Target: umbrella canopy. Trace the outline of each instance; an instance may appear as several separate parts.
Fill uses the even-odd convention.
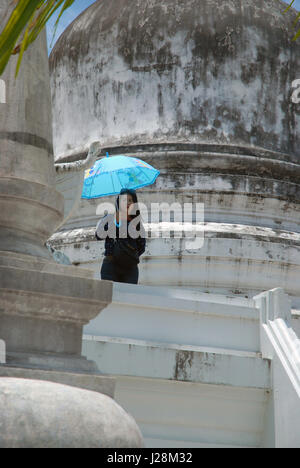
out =
[[[160,172],[147,163],[139,159],[122,155],[108,157],[108,153],[107,156],[96,162],[93,167],[89,169],[85,172],[84,185],[83,184],[82,198],[90,199],[119,194],[122,188],[137,189],[154,183]]]

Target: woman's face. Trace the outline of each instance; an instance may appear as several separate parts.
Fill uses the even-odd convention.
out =
[[[122,194],[124,195],[120,195],[119,199],[120,205],[120,211],[124,212],[122,213],[130,212],[130,206],[133,205],[134,202],[131,194]]]

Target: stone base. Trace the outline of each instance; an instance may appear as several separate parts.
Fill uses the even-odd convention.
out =
[[[8,364],[20,367],[37,367],[49,369],[85,372],[97,372],[97,368],[81,357],[82,327],[101,312],[111,302],[112,292],[112,282],[94,280],[92,271],[43,261],[37,258],[13,253],[0,252],[0,339],[5,341]]]
[[[143,448],[143,437],[134,419],[109,396],[93,391],[59,383],[34,379],[31,375],[30,379],[0,377],[0,411],[1,417],[0,448]]]
[[[99,374],[99,369],[93,361],[87,359],[83,356],[70,355],[55,353],[36,353],[11,351],[6,353],[6,363],[8,366],[33,369],[39,369],[53,371],[82,373],[95,374]]]
[[[85,374],[72,372],[60,372],[60,371],[36,369],[12,367],[8,365],[0,365],[0,377],[7,377],[29,379],[47,381],[68,385],[79,388],[95,391],[108,396],[114,399],[115,385],[115,378],[108,375]]]

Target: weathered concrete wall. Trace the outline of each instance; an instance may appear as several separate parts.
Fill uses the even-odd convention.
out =
[[[46,35],[44,31],[37,39],[36,44],[27,50],[20,68],[18,78],[14,79],[18,56],[12,57],[5,71],[1,77],[5,84],[5,103],[0,103],[0,143],[1,147],[0,176],[6,176],[17,177],[50,186],[54,186],[54,172],[52,138],[52,116],[50,92],[49,71],[47,60],[47,50]],[[0,6],[0,30],[1,32],[3,21],[2,15],[7,4],[12,3],[5,0],[4,5]]]
[[[96,2],[73,23],[61,37],[51,55],[55,155],[58,161],[70,161],[82,158],[90,142],[96,139],[111,153],[140,157],[162,171],[155,184],[139,190],[139,199],[150,208],[151,202],[205,203],[204,245],[199,251],[187,250],[184,238],[149,239],[140,266],[140,285],[113,283],[113,302],[85,328],[84,354],[96,360],[102,370],[118,375],[116,397],[128,408],[132,408],[149,446],[197,446],[222,445],[273,446],[273,425],[269,416],[273,411],[270,393],[270,366],[260,358],[259,321],[251,299],[232,297],[240,295],[248,298],[262,290],[282,286],[293,298],[292,324],[299,334],[300,229],[299,206],[300,107],[292,99],[292,84],[300,75],[300,49],[292,42],[294,13],[283,16],[284,2],[252,0],[185,0],[105,0]],[[94,241],[97,203],[114,200],[109,199],[82,201],[78,210],[61,231],[52,236],[51,245],[68,255],[73,264],[91,266],[98,278],[104,244]]]
[[[227,294],[241,294],[249,297],[261,291],[281,286],[292,296],[294,308],[300,309],[299,285],[300,271],[300,243],[297,204],[270,197],[265,198],[254,195],[228,192],[220,193],[194,193],[186,187],[186,191],[177,192],[176,199],[180,201],[202,200],[205,204],[205,223],[203,227],[204,242],[201,249],[192,250],[186,249],[186,238],[147,238],[146,243],[146,251],[141,257],[139,267],[140,273],[139,282],[146,285],[177,286],[197,288],[205,292],[217,292]],[[82,201],[81,209],[72,221],[73,228],[54,234],[51,239],[51,246],[68,256],[73,264],[94,269],[96,279],[100,277],[100,269],[104,251],[104,242],[96,242],[94,235],[96,220],[95,216],[97,201],[93,201],[89,204]],[[174,192],[162,187],[155,197],[151,192],[147,192],[148,197],[153,196],[152,200],[174,202]],[[155,226],[145,223],[147,232]],[[201,183],[202,191],[206,188]]]
[[[281,158],[296,162],[299,156],[300,138],[297,126],[300,122],[300,109],[291,102],[292,82],[300,76],[300,55],[298,45],[291,43],[293,12],[281,15],[286,3],[282,2],[251,0],[207,0],[203,1],[157,0],[101,0],[90,7],[67,29],[53,50],[50,59],[54,112],[54,141],[56,158],[72,152],[78,153],[94,139],[99,139],[105,145],[169,142],[177,142],[250,145],[281,152]]]
[[[55,230],[62,219],[63,203],[63,198],[55,189],[54,161],[52,143],[52,120],[49,70],[47,56],[46,34],[44,30],[38,38],[35,44],[27,50],[20,68],[18,78],[14,79],[18,56],[12,57],[5,71],[1,77],[2,83],[2,99],[0,99],[0,146],[1,150],[0,165],[0,208],[1,216],[0,239],[0,250],[16,252],[48,258],[49,254],[43,245],[51,233]],[[6,0],[0,6],[0,25],[2,30],[3,18],[7,11],[6,6],[13,4]]]
[[[45,244],[47,240],[63,219],[64,198],[55,188],[55,173],[52,143],[52,121],[50,85],[46,35],[44,30],[25,54],[16,80],[15,77],[16,64],[18,57],[11,58],[1,78],[2,94],[0,108],[0,308],[0,320],[1,338],[6,342],[7,362],[24,366],[49,367],[57,365],[66,369],[67,358],[73,355],[72,369],[77,368],[73,364],[80,360],[82,325],[99,312],[103,300],[109,302],[111,286],[108,282],[99,284],[91,278],[92,272],[86,271],[80,272],[74,267],[62,267],[54,262]],[[6,0],[1,3],[0,14],[0,24],[13,6],[11,0]],[[83,365],[85,371],[90,366]]]

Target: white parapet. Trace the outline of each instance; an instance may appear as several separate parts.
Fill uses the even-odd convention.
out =
[[[112,302],[94,319],[83,328],[86,335],[102,336],[173,344],[204,347],[260,353],[259,336],[259,313],[252,300],[237,297],[231,298],[224,295],[208,294],[186,289],[139,285],[114,282]]]
[[[297,336],[291,325],[291,310],[290,299],[280,287],[272,290],[262,293],[254,298],[255,303],[260,310],[260,336],[262,357],[272,360],[272,379],[273,399],[274,435],[273,433],[275,447],[288,448],[300,448],[300,341]]]
[[[116,377],[115,399],[120,405],[133,415],[142,431],[147,447],[258,447],[262,445],[265,416],[269,398],[270,378],[269,360],[262,359],[259,347],[259,312],[251,299],[204,293],[186,289],[139,285],[114,282],[112,301],[97,317],[84,327],[82,354],[97,363],[101,372]]]
[[[138,340],[100,336],[84,335],[82,353],[97,363],[102,373],[123,376],[130,376],[139,378],[162,379],[171,381],[192,382],[205,384],[234,386],[247,389],[252,388],[268,390],[270,385],[268,361],[261,359],[258,353],[229,350],[225,349],[162,343]]]
[[[160,443],[162,447],[166,440],[173,446],[194,443],[198,446],[214,443],[268,447],[300,447],[300,342],[293,328],[296,321],[292,316],[289,296],[279,288],[265,292],[252,299],[205,293],[181,288],[169,288],[126,284],[114,282],[112,302],[94,319],[84,327],[83,354],[95,361],[103,373],[111,374],[117,377],[117,398],[137,419],[142,426],[148,445]],[[210,437],[205,429],[207,425],[202,407],[190,415],[187,408],[187,398],[188,384],[196,390],[206,389],[206,407],[210,416],[215,422],[211,424],[215,431],[217,426],[224,427],[224,421],[208,397],[218,388],[217,407],[221,407],[227,391],[234,391],[245,405],[238,409],[232,401],[232,413],[241,412],[247,422],[250,401],[256,415],[253,427],[245,423],[242,429],[244,438],[235,432],[229,436],[234,427],[230,425],[221,433],[216,430]],[[147,414],[139,410],[137,401],[140,397],[139,385],[155,386],[154,395],[160,392],[165,384],[180,389],[182,400],[173,395],[170,405],[170,414],[182,405],[185,410],[185,433],[180,422],[172,423],[166,429],[164,419],[159,413],[153,420],[155,404],[162,410],[165,406],[162,394],[150,403]],[[130,385],[130,392],[123,387],[124,381]],[[198,436],[193,430],[196,424],[199,431]],[[251,400],[255,393],[255,402]]]
[[[265,416],[269,400],[270,378],[270,360],[261,359],[259,333],[259,312],[253,300],[237,297],[204,293],[193,290],[129,284],[114,282],[112,301],[97,317],[84,327],[82,354],[97,363],[101,372],[116,377],[116,401],[134,417],[141,428],[147,447],[258,447],[264,444]]]

